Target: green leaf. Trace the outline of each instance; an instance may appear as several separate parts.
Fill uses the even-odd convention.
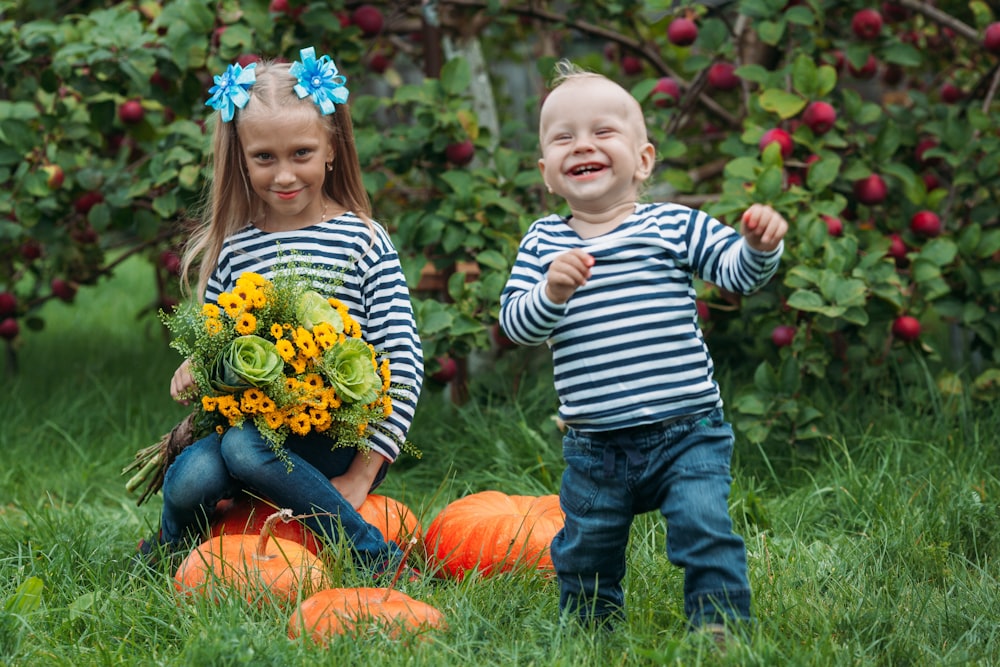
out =
[[[808,188],[814,192],[820,192],[825,190],[835,182],[839,174],[842,162],[839,156],[832,155],[823,157],[818,161],[813,163],[807,170],[806,181]]]
[[[953,262],[958,252],[958,247],[952,239],[948,238],[936,238],[927,242],[921,250],[918,257],[922,260],[927,260],[941,267],[949,265]]]
[[[488,250],[477,253],[476,260],[480,265],[494,269],[498,271],[508,271],[509,265],[505,257],[500,253],[494,250]]]
[[[805,290],[797,290],[790,295],[787,300],[788,306],[797,310],[809,312],[819,312],[826,306],[826,302],[818,293]]]
[[[24,615],[33,612],[38,609],[41,603],[41,597],[44,586],[42,579],[33,576],[27,578],[19,585],[12,595],[5,600],[4,605],[4,611],[15,614]]]
[[[454,96],[459,96],[468,91],[471,83],[471,71],[468,63],[463,57],[457,57],[448,61],[442,68],[440,76],[440,80],[446,94]]]
[[[807,100],[799,95],[775,88],[765,90],[760,96],[759,101],[761,107],[770,112],[778,114],[783,119],[788,119],[800,113],[807,104]]]
[[[763,202],[771,202],[782,192],[784,176],[782,169],[777,166],[770,166],[764,169],[754,184],[755,196],[756,201]],[[772,150],[781,151],[776,145],[770,145],[767,150]]]

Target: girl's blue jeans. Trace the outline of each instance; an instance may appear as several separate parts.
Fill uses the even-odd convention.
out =
[[[605,432],[581,432],[570,429],[564,437],[563,448],[566,465],[559,494],[566,517],[564,527],[551,542],[551,554],[560,586],[560,611],[579,615],[585,621],[598,623],[624,615],[623,579],[626,572],[626,550],[632,521],[637,514],[657,510],[667,519],[667,558],[684,570],[684,610],[692,627],[730,620],[749,620],[751,598],[744,541],[733,532],[728,503],[731,484],[730,467],[734,435],[720,408],[711,412],[662,424]]]
[[[183,449],[165,473],[162,491],[164,501],[161,519],[161,542],[177,547],[206,528],[217,502],[244,490],[265,497],[280,508],[290,508],[294,514],[328,513],[304,519],[306,525],[329,543],[336,543],[341,529],[365,567],[380,569],[401,559],[401,551],[395,543],[387,542],[377,528],[366,522],[329,480],[345,472],[357,453],[355,448],[335,447],[330,439],[320,434],[288,437],[284,445],[293,465],[290,471],[252,423],[246,423],[241,427],[228,428],[222,436],[213,433]],[[383,466],[372,489],[382,481],[386,470]]]

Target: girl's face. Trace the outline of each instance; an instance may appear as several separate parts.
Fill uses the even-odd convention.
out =
[[[251,186],[266,206],[264,219],[255,223],[268,232],[298,229],[320,222],[327,205],[323,192],[323,186],[327,171],[326,167],[335,157],[332,143],[321,120],[314,110],[304,107],[301,112],[292,112],[277,119],[254,115],[241,120],[238,131]]]

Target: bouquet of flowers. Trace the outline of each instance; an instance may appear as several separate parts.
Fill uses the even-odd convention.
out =
[[[330,436],[334,446],[368,447],[366,434],[392,413],[390,361],[362,339],[361,328],[338,299],[324,297],[312,287],[314,280],[289,270],[270,280],[252,272],[240,275],[232,292],[221,293],[217,304],[183,304],[172,315],[160,314],[174,337],[170,345],[188,359],[197,388],[195,411],[154,445],[139,450],[122,474],[134,473],[125,486],[131,493],[146,483],[138,504],[161,489],[164,471],[183,447],[214,429],[220,434],[251,419],[282,461],[292,465],[282,445],[289,434],[304,435],[314,431]]]

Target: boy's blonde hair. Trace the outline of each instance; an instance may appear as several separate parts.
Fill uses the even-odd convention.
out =
[[[337,105],[335,113],[323,115],[310,97],[299,98],[293,90],[297,80],[289,71],[290,63],[262,60],[255,65],[256,81],[249,92],[251,98],[244,108],[236,110],[232,122],[222,122],[219,113],[215,113],[211,160],[212,177],[199,221],[185,247],[181,268],[181,286],[185,293],[190,291],[188,276],[194,264],[198,264],[197,298],[202,299],[209,279],[216,266],[225,239],[263,215],[263,204],[251,188],[238,130],[241,120],[265,115],[278,121],[282,114],[307,112],[316,114],[330,137],[335,154],[332,169],[326,173],[323,188],[324,195],[360,216],[372,230],[372,205],[363,184],[362,175],[354,139],[352,122],[347,105]]]
[[[560,85],[569,81],[583,79],[601,79],[610,80],[604,75],[584,69],[578,65],[567,59],[561,59],[554,66],[555,73],[549,85],[550,90],[554,89]]]

